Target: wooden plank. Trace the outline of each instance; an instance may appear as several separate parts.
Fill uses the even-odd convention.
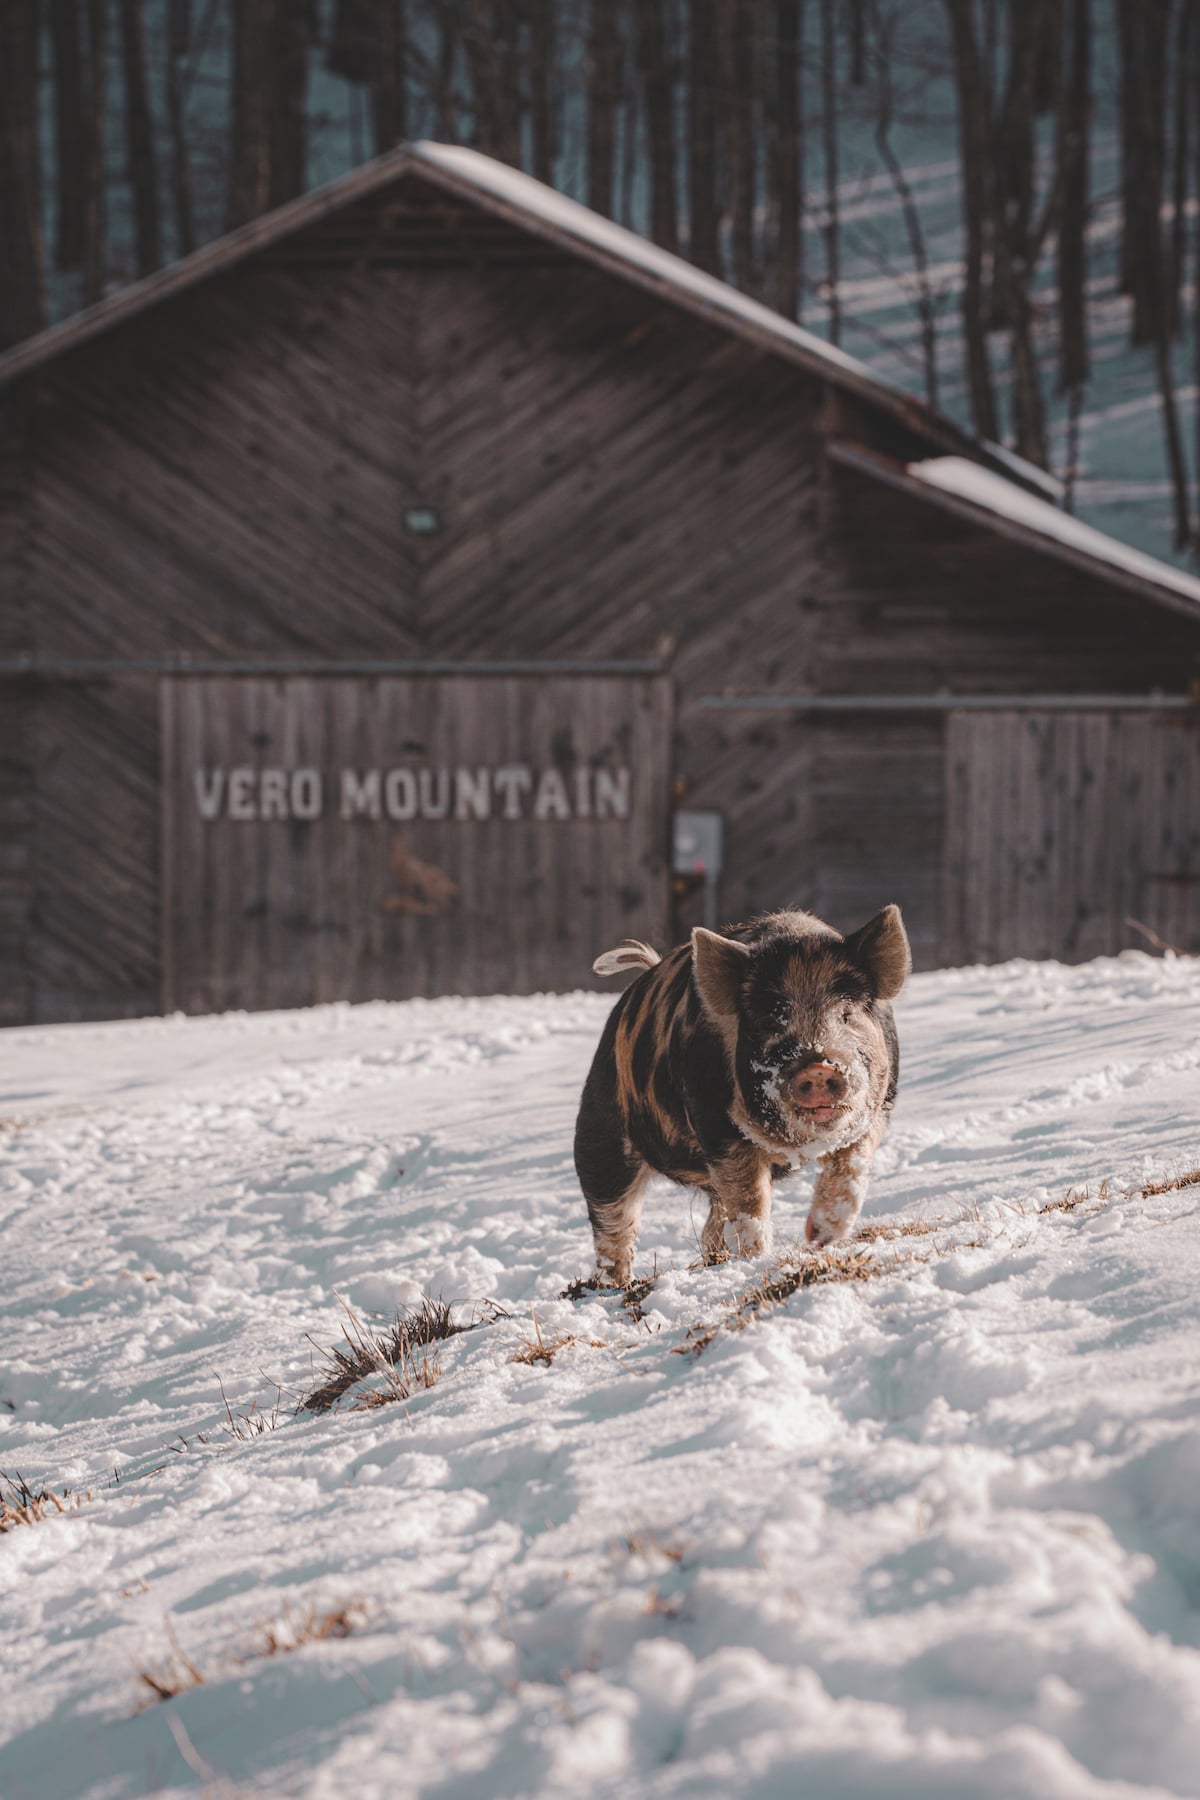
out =
[[[668,807],[672,728],[670,685],[659,678],[485,678],[330,680],[180,679],[162,718],[175,739],[164,759],[165,916],[175,937],[168,957],[174,1001],[188,1011],[456,992],[532,991],[580,985],[597,951],[631,933],[662,942],[666,931]],[[319,772],[323,801],[313,818],[296,817],[302,771]],[[198,767],[214,796],[222,774],[220,817],[202,819],[192,782]],[[190,894],[204,895],[201,907],[179,904]],[[279,806],[292,817],[265,817]]]

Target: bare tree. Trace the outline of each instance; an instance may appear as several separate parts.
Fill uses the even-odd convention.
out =
[[[987,274],[990,261],[991,191],[990,91],[975,34],[970,0],[945,0],[951,24],[959,125],[961,180],[966,248],[966,263],[961,305],[968,379],[973,421],[978,432],[989,440],[998,437],[997,415],[987,344]]]
[[[186,126],[186,93],[184,72],[191,41],[190,0],[168,0],[167,63],[166,79],[168,122],[171,142],[171,183],[178,255],[189,255],[195,247],[189,157]]]
[[[714,0],[689,0],[688,150],[689,154],[689,260],[712,273],[720,273],[717,186],[717,120],[713,82],[717,63],[717,38]]]
[[[729,116],[730,159],[731,163],[733,272],[736,285],[745,292],[756,293],[759,288],[755,238],[755,208],[757,189],[756,97],[758,82],[760,8],[756,0],[742,0],[735,10],[732,22],[733,44],[733,90]]]
[[[146,77],[143,35],[142,0],[120,0],[122,56],[124,74],[127,169],[133,200],[139,274],[145,276],[162,264],[162,249],[155,146]]]
[[[554,49],[556,38],[554,0],[528,0],[530,116],[532,141],[532,171],[538,179],[548,184],[553,182],[554,152]]]
[[[85,96],[79,0],[50,0],[49,17],[53,56],[57,203],[56,264],[62,270],[78,269],[83,263],[84,228]]]
[[[408,134],[408,0],[377,0],[377,29],[379,45],[379,60],[373,87],[375,142],[377,152],[382,152],[403,141]]]
[[[651,234],[656,242],[673,252],[678,246],[674,85],[668,61],[667,37],[663,13],[663,0],[636,0],[638,68],[644,92],[649,160]]]
[[[774,132],[769,163],[771,202],[770,212],[776,241],[776,307],[788,318],[800,318],[804,278],[802,221],[804,182],[803,47],[804,0],[776,0],[775,13],[776,46]]]
[[[5,273],[0,281],[0,350],[35,332],[44,324],[44,280],[38,128],[38,11],[37,0],[8,0],[0,9],[0,265]]]
[[[840,228],[838,184],[837,72],[836,0],[821,0],[822,97],[824,165],[826,195],[824,233],[826,256],[826,279],[830,340],[836,345],[840,342],[841,326],[840,281]]]
[[[307,98],[310,43],[316,27],[315,8],[311,0],[275,0],[269,68],[269,204],[275,207],[305,192],[307,167]],[[394,65],[385,65],[382,43],[375,69],[377,97],[385,66],[394,79]],[[381,31],[385,23],[381,17],[377,22]]]
[[[874,13],[877,83],[875,142],[901,206],[917,285],[916,305],[920,326],[926,398],[932,406],[938,404],[937,315],[929,271],[928,256],[919,212],[913,191],[891,141],[894,106],[892,63],[900,13],[895,5],[885,15],[876,4]]]
[[[87,0],[88,50],[89,83],[84,118],[83,266],[85,304],[94,304],[102,298],[104,286],[106,231],[106,201],[104,167],[107,85],[106,81],[108,8],[106,0]]]
[[[591,0],[587,46],[587,202],[593,210],[605,214],[613,213],[617,106],[620,88],[621,50],[617,8],[613,0]]]
[[[1154,309],[1166,298],[1161,267],[1161,224],[1165,170],[1166,56],[1171,0],[1117,0],[1119,28],[1122,132],[1122,288],[1133,297],[1132,337],[1135,344],[1151,343],[1157,337],[1158,323]]]

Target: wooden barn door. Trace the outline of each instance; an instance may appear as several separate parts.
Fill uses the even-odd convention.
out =
[[[1200,720],[1193,716],[1149,711],[1144,713],[1012,712],[953,713],[948,721],[946,753],[946,824],[943,898],[942,963],[991,962],[1018,956],[1076,961],[1153,943],[1147,933],[1179,950],[1200,951]]]
[[[274,1008],[324,1001],[571,988],[589,981],[592,957],[628,934],[662,941],[667,925],[672,704],[670,683],[660,678],[471,676],[447,678],[177,678],[162,684],[162,953],[165,1009]]]

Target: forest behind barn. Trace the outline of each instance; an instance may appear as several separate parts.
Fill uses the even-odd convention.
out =
[[[408,137],[468,143],[521,167],[790,315],[954,415],[1057,473],[1075,510],[1147,549],[1187,559],[1200,533],[1200,319],[1195,302],[1200,180],[1200,0],[522,0],[8,0],[0,15],[0,343],[9,345]]]

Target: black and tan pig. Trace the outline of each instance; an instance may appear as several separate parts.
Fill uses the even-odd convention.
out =
[[[722,936],[700,928],[664,958],[637,941],[602,955],[593,966],[603,976],[635,968],[643,971],[622,994],[608,1020],[583,1091],[575,1138],[575,1161],[593,1229],[598,1279],[623,1287],[630,1279],[645,1183],[653,1171],[709,1194],[710,1209],[701,1238],[706,1263],[769,1249],[772,1185],[782,1174],[815,1163],[815,1189],[806,1227],[808,1241],[817,1246],[847,1237],[863,1204],[874,1157],[886,1129],[898,1082],[898,1046],[891,1005],[912,964],[899,908],[891,905],[846,938],[811,914],[792,910],[763,916]]]

